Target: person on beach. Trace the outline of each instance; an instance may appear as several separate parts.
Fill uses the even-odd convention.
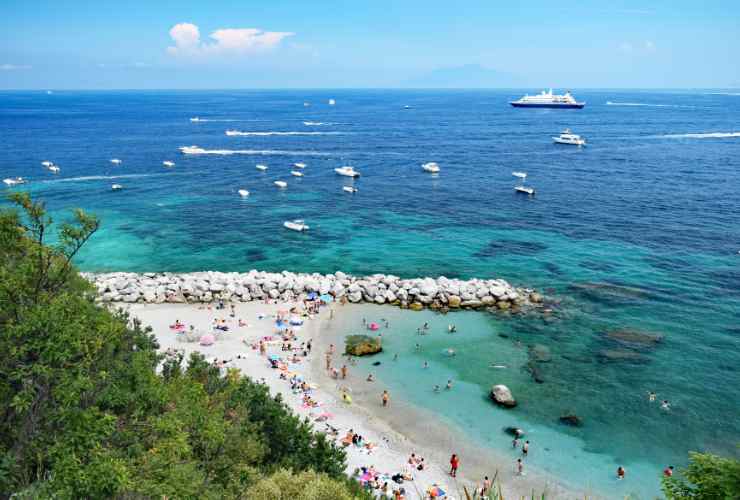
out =
[[[335,350],[334,344],[330,344],[329,348],[329,352],[330,354],[334,354]]]
[[[348,372],[347,366],[345,365],[344,364],[341,368],[341,377],[342,379],[346,379]]]
[[[516,475],[522,476],[523,474],[524,476],[524,465],[521,459],[522,458],[518,459],[517,458],[516,467]]]
[[[452,454],[450,461],[451,468],[450,470],[450,474],[452,477],[456,477],[457,470],[459,465],[459,459],[456,454]]]
[[[329,370],[331,367],[331,363],[332,357],[330,353],[327,353],[326,356],[326,370]]]
[[[259,342],[259,349],[260,355],[264,356],[266,353],[266,348],[265,344],[261,339]]]
[[[382,396],[382,403],[384,407],[387,407],[388,406],[390,397],[388,391],[386,390],[384,390]]]
[[[481,490],[481,496],[485,496],[491,491],[492,487],[492,483],[488,476],[485,476]]]
[[[529,446],[529,442],[530,441],[526,440],[522,447],[522,452],[524,456],[527,456],[528,454]]]
[[[371,372],[369,375],[368,373],[368,376],[366,380],[368,382],[374,382],[374,378]]]
[[[306,349],[309,354],[310,354],[312,346],[312,341],[309,339],[306,345]]]
[[[617,478],[618,480],[622,480],[624,479],[626,474],[626,470],[621,466],[619,466],[617,470]]]
[[[672,466],[668,466],[663,472],[664,477],[672,477],[673,475],[673,471],[674,467],[671,465]]]

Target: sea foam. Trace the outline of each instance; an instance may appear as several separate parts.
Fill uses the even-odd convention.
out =
[[[691,138],[695,139],[714,138],[740,138],[740,132],[711,132],[709,133],[696,133],[674,134],[669,134],[656,136],[662,138]]]
[[[225,133],[228,136],[308,136],[331,135],[341,135],[343,132],[304,132],[294,131],[280,132],[276,131],[260,132],[249,132],[234,130],[226,130]]]
[[[682,105],[672,104],[662,104],[646,103],[624,102],[617,102],[607,101],[605,105],[614,106],[622,106],[645,107],[660,107],[683,108],[691,108],[695,106]]]

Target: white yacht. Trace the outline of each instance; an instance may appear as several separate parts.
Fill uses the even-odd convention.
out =
[[[41,162],[42,166],[43,166],[47,168],[51,167],[53,164],[53,162],[49,161],[43,161]]]
[[[59,167],[55,165],[52,165],[48,167],[48,170],[53,173],[56,174],[60,172],[60,167]]]
[[[238,194],[242,197],[248,197],[249,195],[250,194],[248,190],[243,189],[239,189],[238,192]]]
[[[570,129],[567,128],[561,132],[560,136],[556,137],[552,137],[554,142],[554,143],[561,144],[581,146],[587,145],[585,139],[578,135],[571,132]]]
[[[111,190],[115,191],[123,189],[123,186],[119,184],[112,184],[111,186]]]
[[[523,172],[512,172],[512,175],[521,179],[521,184],[514,188],[516,192],[522,193],[530,195],[536,194],[534,188],[524,185],[527,175],[527,173]]]
[[[358,192],[358,188],[350,186],[343,186],[343,191],[354,194]]]
[[[334,99],[329,99],[328,103],[330,106],[334,106],[336,103]]]
[[[274,185],[281,189],[287,187],[287,182],[278,180],[279,181],[274,181]]]
[[[287,221],[283,224],[285,228],[292,230],[301,232],[309,230],[309,226],[304,223],[304,220],[294,220],[292,221]]]
[[[191,120],[189,121],[194,122],[198,122],[202,120],[198,117],[193,117],[189,119]]]
[[[354,170],[355,169],[351,166],[346,166],[342,167],[336,168],[333,170],[339,175],[355,178],[360,177],[360,173]]]
[[[298,171],[291,171],[291,175],[295,177],[303,177],[304,174],[302,172]]]
[[[302,169],[306,167],[306,164],[301,162],[296,162],[298,163],[294,163],[294,167]]]
[[[265,171],[269,168],[265,165],[259,164],[257,166],[256,164],[256,169],[264,172]]]
[[[164,161],[162,162],[165,167],[174,167],[175,165],[175,163],[171,161]]]
[[[440,172],[440,168],[438,164],[435,162],[430,162],[422,165],[422,169],[426,172],[435,174]]]
[[[115,158],[113,159],[110,160],[110,161],[112,164],[119,165],[122,163],[122,160]]]
[[[12,186],[19,185],[27,183],[27,180],[22,177],[17,177],[13,178],[7,178],[2,181],[8,186]]]
[[[526,107],[549,108],[565,108],[580,109],[585,106],[585,102],[577,102],[568,90],[564,95],[553,94],[551,89],[547,91],[543,91],[537,95],[531,96],[527,94],[518,100],[514,101],[510,101],[510,105],[514,107]]]

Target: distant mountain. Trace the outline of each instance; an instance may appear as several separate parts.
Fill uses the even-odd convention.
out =
[[[465,88],[520,87],[523,83],[522,79],[514,75],[493,69],[486,68],[476,63],[455,67],[439,68],[405,81],[402,85],[407,87],[420,88]]]

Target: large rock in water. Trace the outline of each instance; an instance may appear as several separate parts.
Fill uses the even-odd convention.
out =
[[[569,414],[562,415],[559,419],[560,423],[571,426],[576,427],[580,427],[583,423],[581,418],[577,414],[567,413]]]
[[[547,363],[552,361],[552,356],[550,350],[547,346],[540,344],[535,344],[529,347],[529,358],[533,361],[541,363]]]
[[[629,344],[644,347],[650,347],[662,341],[663,336],[659,334],[631,329],[621,329],[606,332],[605,335],[608,339],[624,344]]]
[[[345,339],[346,344],[345,351],[346,354],[357,356],[369,355],[377,353],[382,351],[381,341],[380,337],[374,337],[366,335],[350,335]]]
[[[517,403],[512,394],[510,390],[507,386],[499,384],[492,387],[490,395],[492,399],[495,403],[499,405],[507,408],[511,408],[516,407]]]

